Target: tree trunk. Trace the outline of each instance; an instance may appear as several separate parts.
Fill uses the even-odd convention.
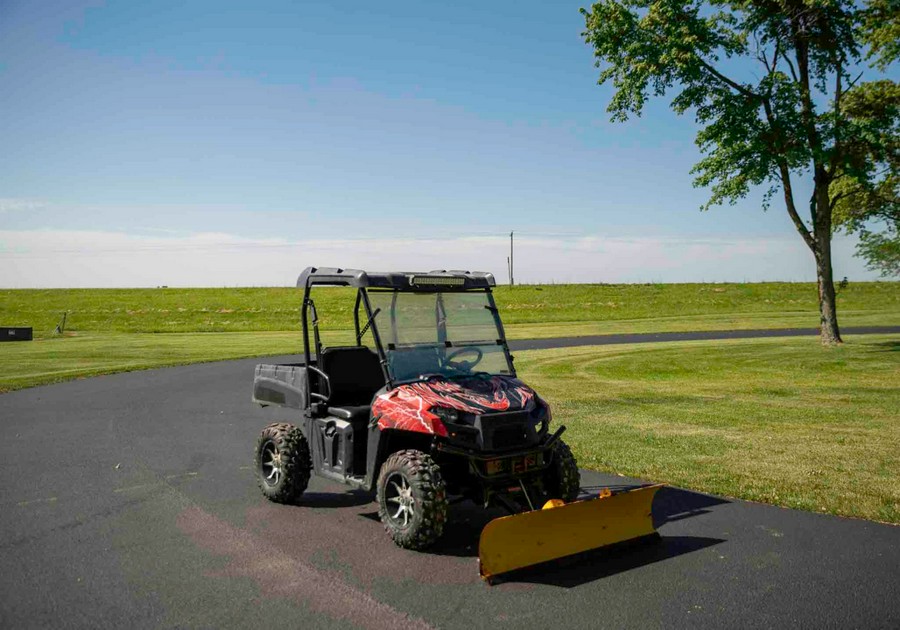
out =
[[[833,283],[830,251],[830,243],[824,246],[829,250],[826,254],[820,254],[816,257],[820,320],[820,337],[823,344],[830,345],[842,343],[837,319],[836,296]]]
[[[816,197],[817,214],[814,229],[814,236],[816,247],[814,252],[816,263],[818,292],[820,316],[820,340],[825,345],[832,345],[842,343],[837,319],[836,296],[833,279],[831,248],[831,240],[832,236],[830,202],[828,195],[827,188],[817,186]]]

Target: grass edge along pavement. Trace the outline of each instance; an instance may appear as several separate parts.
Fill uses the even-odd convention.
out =
[[[815,337],[616,345],[516,352],[520,375],[551,401],[557,421],[570,427],[567,436],[582,467],[653,480],[721,495],[809,510],[900,523],[900,453],[890,447],[900,440],[900,335],[847,336],[847,343],[837,348],[822,348]],[[238,357],[299,352],[300,346],[297,333],[257,333],[114,334],[6,344],[0,352],[0,386],[24,387],[36,378],[26,363],[19,363],[19,383],[8,379],[16,348],[39,348],[44,355],[39,361],[56,367],[51,380],[67,380],[80,371],[86,375]],[[58,341],[71,355],[53,349]]]
[[[900,392],[900,336],[896,335],[848,336],[845,345],[823,349],[815,338],[783,338],[587,347],[520,352],[519,370],[525,380],[550,400],[556,420],[568,426],[566,434],[581,467],[646,479],[715,494],[811,511],[875,520],[895,524],[900,523]]]
[[[56,383],[93,376],[206,362],[302,353],[302,336],[296,331],[217,332],[163,333],[82,332],[40,337],[28,342],[11,342],[0,344],[0,393],[29,387]],[[324,345],[346,345],[356,343],[353,331],[326,331],[323,335]],[[535,334],[532,326],[513,327],[508,335],[511,340],[530,339],[538,340],[554,338]],[[611,331],[601,336],[611,339],[616,335]],[[676,330],[655,332],[681,332],[680,325]],[[701,332],[723,330],[718,327]],[[517,358],[523,350],[514,350]]]

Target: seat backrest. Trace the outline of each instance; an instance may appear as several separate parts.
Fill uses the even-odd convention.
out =
[[[333,406],[348,405],[369,405],[376,391],[385,385],[384,374],[377,354],[365,346],[323,348],[320,359],[320,368],[328,375],[331,386],[331,397],[328,403]]]

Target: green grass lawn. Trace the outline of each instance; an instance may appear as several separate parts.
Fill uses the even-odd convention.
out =
[[[723,495],[803,509],[900,523],[900,336],[850,336],[842,347],[822,348],[814,338],[772,339],[592,347],[518,353],[520,375],[552,403],[555,421],[568,425],[566,436],[582,467],[613,472]]]
[[[0,392],[72,379],[111,373],[210,361],[279,354],[295,354],[303,351],[299,333],[295,332],[189,333],[155,334],[149,333],[80,333],[76,336],[54,337],[27,342],[11,342],[0,345]]]
[[[900,336],[849,336],[843,346],[824,349],[814,337],[593,347],[516,353],[521,375],[553,403],[555,419],[569,427],[567,435],[583,467],[611,471],[729,496],[897,523],[900,519]],[[107,373],[196,362],[301,352],[296,289],[149,289],[145,290],[106,290],[0,291],[0,325],[33,325],[38,337],[34,342],[0,343],[0,391]],[[815,327],[817,320],[814,286],[807,284],[578,285],[501,287],[495,292],[511,338],[623,333],[754,328]],[[900,283],[855,283],[840,292],[839,311],[842,325],[900,324]],[[317,300],[328,344],[350,343],[352,297],[342,290],[324,290]],[[62,338],[51,333],[62,310],[69,310],[68,334]]]
[[[753,283],[743,284],[552,285],[501,286],[496,289],[495,296],[511,337],[599,334],[623,332],[659,332],[691,329],[700,330],[817,326],[816,287],[810,283]],[[105,332],[235,332],[296,330],[299,326],[300,292],[293,288],[238,288],[230,289],[152,289],[0,290],[0,325],[32,326],[39,337],[51,334],[63,311],[69,312],[67,330]],[[844,325],[900,324],[900,283],[894,282],[853,283],[838,292],[839,314]],[[316,300],[324,329],[352,329],[352,289],[318,289]]]

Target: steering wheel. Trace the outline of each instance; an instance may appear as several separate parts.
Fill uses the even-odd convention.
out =
[[[465,346],[452,351],[444,357],[443,366],[464,372],[470,370],[481,361],[483,357],[483,353],[481,349],[475,346]],[[459,362],[452,360],[463,354],[471,354],[475,355],[473,361],[459,361]]]

